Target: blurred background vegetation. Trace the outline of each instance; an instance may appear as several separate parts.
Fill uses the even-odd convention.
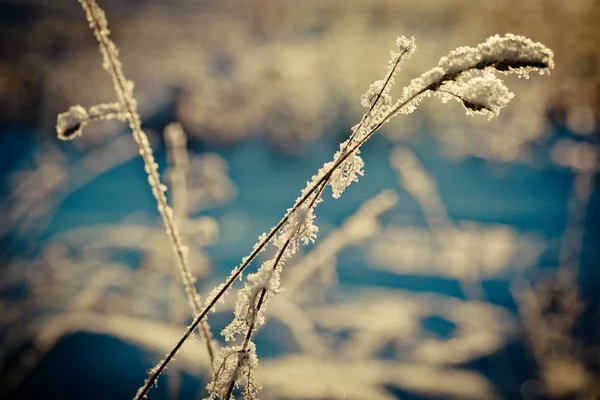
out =
[[[362,114],[359,96],[385,73],[388,56],[397,35],[415,36],[419,50],[396,77],[396,91],[457,46],[477,44],[493,34],[511,32],[543,43],[555,51],[556,68],[550,76],[506,80],[516,98],[495,120],[467,117],[460,105],[429,99],[412,116],[394,119],[363,150],[367,174],[338,200],[327,198],[317,211],[320,240],[289,266],[289,292],[273,303],[272,317],[257,339],[264,398],[313,399],[599,399],[599,350],[600,218],[596,185],[600,103],[600,3],[595,0],[498,0],[494,2],[411,0],[208,1],[102,0],[128,78],[133,80],[142,118],[167,183],[168,165],[162,133],[169,122],[180,121],[188,135],[190,158],[188,183],[190,252],[201,294],[211,290],[249,252],[257,236],[278,222],[306,182],[333,153]],[[131,398],[150,367],[173,345],[191,318],[134,142],[125,125],[111,121],[88,126],[83,137],[67,144],[56,140],[56,115],[74,104],[91,105],[115,100],[93,36],[76,1],[0,0],[0,399],[60,398],[111,399]],[[203,395],[208,362],[200,344],[191,342],[149,398],[197,398]],[[231,317],[232,299],[209,319],[216,337]]]

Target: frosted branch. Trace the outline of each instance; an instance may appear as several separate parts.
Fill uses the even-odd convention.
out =
[[[141,122],[137,109],[137,102],[133,94],[134,83],[125,78],[116,46],[109,36],[110,32],[104,11],[97,4],[95,0],[80,0],[90,26],[99,44],[99,49],[103,57],[103,67],[111,76],[118,103],[101,105],[92,107],[87,112],[82,106],[74,106],[69,111],[58,116],[57,130],[60,138],[64,140],[73,138],[81,134],[83,127],[90,121],[95,119],[126,118],[133,133],[133,137],[139,147],[139,152],[142,157],[150,186],[157,203],[157,208],[163,220],[166,232],[170,239],[173,251],[195,313],[201,310],[199,297],[193,288],[193,283],[188,262],[188,250],[183,242],[173,218],[173,210],[168,206],[165,194],[166,187],[162,184],[157,170],[158,166],[154,158],[147,136],[141,129]],[[205,333],[205,339],[210,350],[210,339]]]
[[[71,140],[82,135],[84,128],[89,122],[103,120],[118,120],[123,121],[127,120],[127,115],[121,103],[106,103],[93,106],[87,110],[83,107],[79,105],[73,106],[67,111],[58,115],[56,128],[59,140]]]
[[[233,270],[229,278],[212,292],[208,299],[205,309],[197,316],[184,335],[167,356],[154,370],[151,376],[140,390],[136,399],[140,399],[144,396],[179,349],[206,315],[222,297],[250,263],[265,247],[272,239],[280,249],[278,257],[282,257],[293,236],[289,237],[283,247],[278,246],[282,236],[275,236],[283,229],[301,229],[308,218],[295,219],[303,213],[295,213],[313,196],[306,210],[312,211],[312,207],[318,203],[325,184],[331,181],[334,197],[338,197],[347,185],[357,180],[357,175],[362,175],[362,163],[357,154],[360,147],[385,123],[398,114],[410,114],[423,98],[436,92],[446,83],[456,81],[469,71],[492,69],[507,73],[514,72],[524,76],[533,71],[544,73],[553,67],[552,52],[541,44],[519,36],[507,35],[504,37],[494,36],[474,49],[465,47],[457,49],[441,60],[439,65],[415,79],[404,89],[402,97],[391,106],[385,106],[390,100],[385,98],[382,102],[376,101],[386,96],[386,85],[377,84],[380,93],[358,125],[353,128],[351,138],[342,144],[332,160],[324,165],[307,185],[293,206],[276,226],[267,234],[262,235],[250,255],[244,258],[241,265]],[[505,99],[498,99],[493,97],[501,95],[502,91],[482,90],[481,81],[465,81],[463,90],[470,90],[477,95],[477,100],[489,106],[503,104]],[[225,398],[229,397],[237,380],[236,378],[225,393]],[[385,107],[381,113],[376,112],[376,106],[381,103]],[[401,52],[395,65],[399,65],[403,52]],[[249,329],[247,336],[248,340],[253,329]],[[279,265],[277,259],[273,266]],[[370,102],[368,94],[366,104]],[[408,47],[406,53],[411,54]],[[224,387],[219,386],[218,392]],[[406,39],[399,42],[406,43]]]

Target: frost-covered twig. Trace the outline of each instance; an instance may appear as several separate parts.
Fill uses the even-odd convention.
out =
[[[82,135],[84,128],[89,122],[103,120],[111,120],[116,119],[121,121],[125,121],[129,118],[122,103],[108,103],[96,105],[86,109],[80,105],[73,106],[66,112],[59,114],[57,118],[57,123],[56,127],[59,139],[64,140],[71,140]]]
[[[288,212],[288,222],[274,239],[274,243],[278,250],[273,260],[265,262],[256,274],[250,275],[245,288],[238,295],[234,321],[222,331],[227,340],[233,340],[236,334],[244,335],[243,345],[222,349],[227,355],[218,360],[214,367],[215,373],[213,380],[208,386],[211,397],[230,398],[234,388],[239,386],[241,377],[246,379],[246,390],[243,397],[250,399],[255,398],[260,390],[260,385],[253,381],[252,372],[257,363],[255,348],[251,341],[252,335],[264,322],[264,306],[273,294],[280,292],[280,273],[283,263],[297,251],[300,243],[314,242],[318,228],[313,224],[315,207],[321,200],[321,195],[327,183],[332,183],[335,198],[352,182],[357,180],[357,175],[362,175],[363,162],[358,155],[358,149],[352,158],[347,161],[339,168],[332,169],[324,174],[325,179],[316,187],[312,198],[297,201],[298,207]],[[361,102],[364,106],[369,108],[353,131],[349,139],[341,145],[337,155],[345,153],[363,128],[381,119],[391,102],[390,89],[394,82],[394,75],[402,61],[409,57],[415,50],[414,39],[397,38],[398,53],[392,51],[387,74],[384,80],[375,82],[362,97]],[[237,353],[237,362],[230,363],[232,352]]]
[[[162,184],[157,170],[158,166],[154,158],[147,136],[141,129],[141,120],[137,110],[137,102],[133,94],[134,83],[126,79],[124,75],[122,65],[118,57],[118,51],[116,46],[109,36],[110,31],[104,11],[98,6],[95,0],[80,0],[90,26],[99,44],[99,48],[103,58],[103,68],[111,75],[118,103],[106,104],[92,107],[88,112],[82,106],[74,106],[67,112],[59,115],[57,121],[57,130],[59,138],[65,140],[72,139],[81,134],[84,126],[90,121],[98,119],[127,119],[132,130],[134,139],[139,147],[139,152],[143,159],[150,186],[158,205],[158,210],[162,217],[166,232],[170,239],[179,269],[194,313],[198,314],[201,309],[201,301],[193,285],[194,280],[191,274],[188,262],[188,249],[183,243],[173,217],[173,211],[168,205],[165,193],[166,187]],[[212,356],[212,349],[209,337],[203,334],[209,352]]]
[[[181,244],[185,247],[185,234],[187,223],[188,210],[187,201],[187,184],[186,175],[188,171],[189,161],[187,150],[187,139],[185,134],[181,125],[177,123],[172,123],[167,126],[165,130],[165,141],[167,148],[167,154],[171,164],[171,171],[170,175],[172,188],[173,219],[176,226],[180,228],[184,232],[184,236],[180,238]],[[195,280],[187,264],[184,268],[180,268],[181,279],[184,285],[190,307],[196,315],[201,312],[200,296],[198,294],[194,285]],[[211,361],[214,361],[214,350],[212,341],[212,337],[208,323],[205,321],[200,324],[201,331],[206,343],[207,350]]]
[[[235,318],[222,332],[226,340],[234,340],[237,335],[243,336],[243,344],[239,346],[232,346],[222,350],[222,358],[217,360],[213,367],[216,371],[213,380],[207,387],[212,398],[218,397],[224,399],[230,398],[234,388],[238,387],[242,378],[246,378],[246,389],[243,397],[249,399],[257,398],[261,387],[253,378],[253,371],[258,361],[255,350],[255,346],[251,340],[253,335],[264,322],[264,307],[272,296],[280,292],[280,275],[283,265],[299,248],[301,243],[306,244],[315,240],[317,228],[314,224],[313,204],[301,206],[291,217],[290,223],[284,227],[278,236],[274,239],[274,243],[278,250],[273,259],[266,261],[256,273],[249,275],[244,289],[240,290],[234,312]],[[238,356],[231,361],[229,357],[234,354]]]
[[[527,77],[529,72],[537,71],[542,74],[553,67],[553,52],[543,45],[520,36],[509,34],[503,37],[496,35],[474,48],[461,47],[442,58],[437,66],[414,80],[404,89],[402,97],[393,104],[389,91],[398,62],[392,62],[385,80],[374,83],[362,99],[362,104],[370,108],[368,113],[353,130],[350,139],[341,144],[332,161],[325,164],[312,179],[283,219],[267,235],[262,235],[249,256],[245,258],[240,266],[234,269],[226,282],[215,289],[209,297],[204,310],[196,318],[183,336],[161,363],[152,370],[150,376],[138,392],[136,399],[142,399],[191,333],[256,256],[273,238],[281,255],[291,251],[286,248],[297,233],[293,231],[299,227],[312,226],[313,206],[317,204],[326,183],[331,183],[334,198],[339,197],[345,188],[362,174],[363,162],[357,151],[381,126],[397,115],[411,113],[423,98],[432,94],[440,94],[443,100],[454,94],[460,94],[459,100],[463,102],[469,114],[477,113],[492,116],[498,113],[513,97],[500,80],[494,77],[491,72],[515,73]],[[275,261],[266,262],[249,280],[239,299],[247,297],[246,307],[236,307],[236,326],[248,339],[259,315],[256,300],[259,292],[264,293],[278,285],[277,271],[279,267],[279,254]],[[228,350],[238,354],[238,362],[229,366],[229,357],[221,363],[228,372],[229,378],[209,388],[212,396],[225,394],[227,400],[231,393],[231,378],[236,385],[237,376],[242,368],[251,369],[255,362],[250,363],[240,347]],[[400,53],[392,53],[392,60],[400,59],[402,54],[414,52],[414,41],[399,37],[398,42]],[[255,391],[248,386],[245,393],[250,398],[255,398]],[[253,281],[269,284],[257,286]],[[219,369],[219,379],[224,373]],[[230,334],[231,328],[224,333]],[[288,241],[281,245],[282,240]],[[273,285],[272,278],[277,284]]]
[[[164,136],[169,167],[168,176],[171,192],[171,202],[173,210],[173,216],[175,223],[182,231],[182,242],[188,246],[188,186],[187,175],[189,171],[189,157],[187,147],[187,137],[180,123],[174,122],[165,127]],[[189,270],[180,272],[190,307],[196,313],[200,311],[198,303],[192,300],[199,297],[193,283],[194,278]],[[168,388],[169,398],[175,400],[179,398],[178,394],[181,389],[181,378],[180,371],[170,369],[168,377]],[[204,321],[199,325],[205,339],[210,361],[214,361],[215,346],[208,324]],[[172,318],[179,309],[176,300],[180,287],[174,281],[169,288],[171,296],[170,306]],[[175,322],[180,322],[185,319],[183,314],[179,318],[175,317]]]
[[[232,340],[238,334],[244,334],[242,346],[232,346],[226,349],[213,367],[217,372],[209,386],[211,396],[229,399],[234,388],[238,386],[240,379],[246,379],[246,390],[244,394],[245,398],[254,398],[258,393],[260,386],[253,380],[253,371],[258,359],[255,353],[255,347],[251,340],[253,335],[264,324],[264,307],[272,296],[280,291],[279,282],[279,274],[284,260],[297,250],[297,245],[292,244],[290,239],[284,241],[275,239],[275,245],[279,248],[273,260],[267,261],[256,274],[250,275],[245,289],[239,292],[235,312],[236,318],[223,332],[227,340]],[[348,242],[358,241],[372,235],[377,229],[377,218],[395,204],[397,200],[396,195],[390,191],[384,191],[376,197],[368,200],[355,215],[344,223],[345,228],[326,239],[334,242],[333,253]],[[305,242],[312,241],[316,233],[316,228],[312,224],[312,216],[299,215],[298,227],[290,231],[290,237]],[[304,265],[295,265],[293,271],[300,274],[293,283],[292,291],[322,263],[313,261]],[[330,254],[332,248],[321,241],[320,248],[322,253]],[[308,207],[311,211],[314,203],[311,201]],[[305,226],[300,226],[300,221],[304,221]],[[286,237],[287,232],[279,236]]]

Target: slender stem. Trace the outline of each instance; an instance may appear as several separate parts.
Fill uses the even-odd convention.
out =
[[[139,391],[134,400],[139,400],[144,397],[174,356],[207,314],[233,283],[274,236],[288,220],[290,215],[298,209],[316,189],[330,178],[333,171],[343,163],[352,153],[358,149],[386,122],[400,111],[405,106],[417,97],[426,92],[433,85],[430,85],[421,89],[404,101],[400,103],[391,110],[363,137],[353,145],[349,146],[349,150],[341,155],[333,164],[329,171],[309,187],[305,194],[298,199],[292,208],[257,246],[240,266],[237,270],[235,270],[215,296],[211,300],[201,313],[197,315],[192,323],[181,338],[167,355],[153,371],[152,375],[147,379],[144,385]]]
[[[253,318],[251,323],[245,336],[241,351],[246,351],[247,347],[249,343],[254,330],[256,318]],[[275,269],[280,261],[285,251],[289,245],[293,236],[298,232],[296,232],[289,237],[279,251],[273,265],[273,269]],[[239,369],[235,371],[235,372],[231,379],[231,381],[226,394],[222,399],[229,399],[233,390]],[[260,311],[266,296],[267,289],[263,288],[261,291],[259,300],[256,307],[255,315]]]
[[[253,320],[249,328],[244,340],[241,351],[245,352],[250,341],[255,325],[255,320]],[[236,376],[239,371],[237,368],[234,374],[231,379],[231,381],[225,396],[224,395],[223,399],[229,399],[233,391],[235,384],[236,379],[237,381],[237,376]],[[266,295],[267,289],[263,288],[261,291],[258,303],[256,308],[256,312],[260,311]]]
[[[112,78],[117,97],[124,108],[135,140],[138,144],[153,193],[157,201],[159,210],[167,233],[171,240],[173,249],[190,302],[197,315],[201,309],[201,305],[194,287],[191,272],[184,253],[184,247],[178,229],[171,216],[166,197],[162,189],[160,177],[156,169],[156,163],[147,136],[141,129],[141,122],[135,101],[126,89],[127,82],[123,73],[121,64],[116,57],[114,46],[108,37],[108,30],[99,19],[97,14],[101,9],[94,0],[79,0],[87,16],[105,59],[105,64]],[[205,336],[208,328],[204,327],[202,332],[205,339],[211,362],[214,356],[210,342],[209,336]]]
[[[348,141],[348,145],[353,141],[355,137],[362,127],[364,123],[375,107],[382,96],[385,89],[389,83],[393,75],[395,70],[398,66],[402,58],[408,51],[408,49],[404,49],[398,56],[394,64],[393,68],[390,69],[380,90],[375,99],[372,103],[368,111],[364,114],[359,123],[358,127],[352,133]]]
[[[468,100],[460,95],[450,91],[443,89],[438,88],[436,91],[445,93],[450,95],[456,97],[462,101],[468,101]]]
[[[346,145],[343,150],[345,152],[348,148],[355,137],[362,127],[364,123],[375,107],[382,95],[393,74],[393,71],[397,66],[402,56],[406,51],[406,49],[397,59],[392,70],[389,72],[383,85],[369,109],[363,116],[357,128],[352,133]],[[331,177],[335,168],[333,168],[325,174],[326,179],[320,185],[316,194],[311,201],[308,208],[312,208],[320,197]],[[277,257],[274,263],[273,269],[276,268],[284,252],[287,248],[293,235],[286,241],[286,242],[278,252]],[[242,351],[246,351],[246,347],[249,342],[254,329],[255,323],[253,320],[245,337]],[[234,388],[237,377],[235,375],[231,377],[231,381],[224,399],[228,399],[231,395]],[[260,298],[256,308],[256,312],[260,312],[266,291],[264,287],[261,292]],[[314,192],[313,189],[309,194]]]

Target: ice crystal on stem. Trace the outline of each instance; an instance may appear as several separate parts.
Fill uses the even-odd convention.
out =
[[[446,83],[437,90],[439,92],[443,102],[453,98],[461,102],[465,108],[468,115],[480,114],[485,115],[490,119],[499,114],[500,110],[507,105],[514,96],[503,83],[503,82],[490,72],[486,72],[481,75],[467,80],[453,81]]]
[[[58,138],[62,140],[70,140],[82,135],[83,129],[90,119],[86,109],[79,105],[70,107],[68,111],[58,115],[56,128],[57,130]]]
[[[348,155],[345,154],[352,143],[365,137],[372,128],[385,119],[393,104],[391,89],[395,82],[395,77],[400,65],[406,61],[416,50],[414,38],[408,39],[402,36],[397,38],[396,43],[398,51],[391,51],[387,74],[382,80],[375,81],[361,97],[361,105],[370,109],[364,115],[359,123],[353,128],[351,137],[340,145],[340,150],[334,156],[334,160],[338,160],[340,157],[347,156],[346,160],[338,167],[333,170],[330,181],[334,198],[339,198],[347,186],[358,181],[358,176],[364,176],[363,168],[364,162],[360,156],[360,152],[357,148]]]
[[[511,34],[507,34],[502,37],[498,35],[492,36],[476,47],[460,47],[441,59],[439,65],[449,75],[457,74],[468,69],[474,68],[479,69],[491,68],[503,73],[516,73],[518,76],[528,78],[530,72],[538,72],[542,75],[554,67],[553,52],[542,44],[522,36]]]
[[[211,398],[219,397],[228,400],[234,398],[231,394],[233,390],[239,387],[240,383],[236,377],[242,377],[246,379],[246,387],[243,395],[245,399],[252,399],[257,397],[262,387],[253,377],[252,372],[258,364],[258,360],[254,343],[249,342],[244,345],[231,346],[224,348],[215,360],[215,365],[218,365],[215,372],[215,380],[208,384],[207,388],[211,394]]]
[[[318,229],[314,224],[313,206],[306,204],[291,212],[288,222],[274,239],[273,243],[278,250],[273,258],[263,263],[257,272],[248,276],[244,288],[239,291],[234,313],[234,320],[221,332],[227,341],[231,341],[238,337],[242,338],[242,345],[224,348],[213,366],[214,374],[212,382],[207,386],[212,399],[217,398],[228,399],[233,389],[238,387],[244,379],[246,383],[246,388],[244,392],[244,399],[256,399],[261,387],[254,381],[253,372],[258,364],[258,360],[252,340],[253,335],[264,323],[265,319],[264,314],[266,306],[273,296],[281,292],[280,275],[284,263],[298,250],[300,245],[315,241]]]
[[[414,37],[410,39],[402,36],[397,38],[396,43],[398,51],[390,51],[390,59],[388,63],[388,71],[384,79],[375,81],[361,97],[361,104],[365,107],[373,109],[377,108],[378,112],[368,116],[374,118],[392,104],[392,98],[390,94],[391,89],[395,81],[395,74],[399,71],[399,66],[407,60],[416,50],[416,46],[414,42]]]
[[[410,84],[404,89],[402,98],[398,100],[390,113],[384,118],[384,122],[399,113],[408,114],[413,111],[422,99],[432,94],[440,94],[444,100],[447,94],[454,95],[460,94],[445,90],[447,86],[473,98],[457,96],[471,114],[481,112],[491,116],[496,115],[501,108],[507,105],[513,96],[498,78],[490,78],[491,72],[514,73],[521,77],[529,78],[529,72],[548,73],[554,67],[553,52],[542,44],[534,42],[527,38],[511,34],[502,37],[495,35],[476,47],[461,47],[454,50],[446,56],[441,58],[438,66],[426,72],[419,77],[412,80]],[[479,71],[483,74],[480,78],[466,79]]]

